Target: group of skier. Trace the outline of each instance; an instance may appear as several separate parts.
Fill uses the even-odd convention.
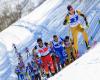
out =
[[[88,40],[88,36],[81,24],[79,18],[81,15],[84,19],[87,27],[89,27],[89,25],[85,15],[78,10],[74,10],[74,8],[70,5],[69,4],[67,8],[68,10],[68,14],[67,14],[63,23],[63,25],[70,24],[70,29],[72,33],[72,38],[68,37],[70,36],[65,36],[65,37],[63,40],[60,36],[56,35],[53,35],[52,39],[53,40],[49,42],[45,42],[41,39],[43,38],[38,38],[37,40],[37,44],[38,45],[34,46],[33,51],[33,57],[31,63],[27,63],[29,64],[25,67],[25,65],[22,65],[23,61],[21,56],[20,58],[20,62],[17,67],[16,68],[17,74],[19,78],[19,74],[20,74],[21,80],[25,80],[24,78],[26,74],[28,78],[27,80],[41,80],[42,76],[43,78],[44,73],[48,79],[49,77],[54,75],[67,65],[74,61],[75,60],[79,57],[78,46],[78,39],[77,37],[79,32],[81,32],[84,38],[86,45],[87,49],[89,49],[90,48]],[[24,70],[25,74],[25,75],[22,74]],[[20,69],[19,71],[18,73],[18,69]],[[20,64],[21,62],[21,65],[20,66]],[[22,66],[23,67],[19,67],[21,66]]]
[[[37,45],[33,48],[33,52],[32,59],[30,63],[28,62],[26,67],[23,61],[22,56],[19,56],[18,61],[19,59],[18,67],[17,65],[15,71],[18,76],[19,80],[26,80],[24,79],[31,80],[41,80],[41,78],[45,75],[48,79],[51,76],[56,75],[54,74],[58,72],[67,65],[74,61],[77,57],[76,58],[75,52],[73,47],[73,43],[71,39],[70,40],[69,36],[66,36],[65,39],[63,39],[56,35],[53,35],[53,40],[47,43],[48,42],[42,42],[44,41],[40,38],[37,39]]]
[[[19,62],[15,69],[15,73],[17,74],[18,78],[18,80],[41,80],[40,72],[39,67],[35,61],[34,60],[33,58],[30,62],[28,62],[26,66],[25,63],[23,61],[22,56],[19,57]]]
[[[42,61],[42,69],[44,69],[45,73],[47,76],[48,79],[50,76],[50,72],[51,74],[51,75],[55,75],[55,73],[56,73],[66,66],[67,65],[76,59],[77,59],[77,55],[75,53],[74,46],[73,48],[73,43],[69,37],[70,36],[67,36],[63,39],[60,37],[56,35],[53,35],[53,40],[47,43],[48,42],[42,42],[44,41],[40,38],[37,39],[38,46],[37,44],[33,50],[33,55],[34,53],[38,55]]]

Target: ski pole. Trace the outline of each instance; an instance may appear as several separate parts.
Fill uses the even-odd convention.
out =
[[[27,54],[27,60],[30,55],[29,49],[26,47],[25,50]]]
[[[13,43],[12,45],[14,49],[17,56],[20,57],[20,53],[19,53],[17,48],[15,44]]]

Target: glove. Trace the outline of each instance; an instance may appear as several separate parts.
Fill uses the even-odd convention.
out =
[[[86,27],[89,28],[89,24],[87,23],[86,22]]]
[[[66,19],[63,23],[63,25],[66,25],[67,21]]]
[[[86,28],[89,28],[89,24],[85,25],[88,27]]]

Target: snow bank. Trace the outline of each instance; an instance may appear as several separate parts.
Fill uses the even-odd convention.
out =
[[[0,80],[6,80],[6,77],[10,76],[9,75],[10,72],[11,74],[11,66],[10,62],[8,58],[6,46],[4,46],[1,42],[0,44]],[[9,73],[8,74],[8,72],[9,72]],[[5,76],[5,74],[6,74],[6,75]]]

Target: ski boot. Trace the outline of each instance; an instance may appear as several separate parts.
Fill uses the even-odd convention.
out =
[[[85,42],[87,50],[89,50],[91,48],[88,43]]]

